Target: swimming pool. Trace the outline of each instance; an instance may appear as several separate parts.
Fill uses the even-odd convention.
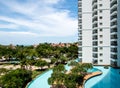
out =
[[[48,79],[51,75],[52,74],[52,70],[50,70],[40,75],[29,84],[27,88],[50,88],[50,85],[48,83]],[[67,65],[65,65],[66,70],[68,70],[69,71],[71,67]]]
[[[51,75],[52,74],[52,70],[50,70],[40,75],[29,84],[27,88],[50,88],[50,84],[49,86],[47,79],[48,81],[48,79]],[[89,72],[94,72],[99,70],[96,68],[94,68],[88,71]],[[69,70],[72,68],[70,66],[66,65],[65,66],[66,70],[70,71]]]
[[[104,74],[91,78],[85,83],[84,88],[120,88],[120,69],[116,69],[109,67],[109,69],[104,69],[104,67],[100,66],[96,66],[94,67],[102,71],[103,73]]]

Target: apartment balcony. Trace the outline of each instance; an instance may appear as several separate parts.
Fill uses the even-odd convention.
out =
[[[98,41],[96,40],[94,41],[93,41],[92,45],[94,46],[98,46]]]
[[[98,30],[97,29],[93,29],[92,34],[97,34],[98,32]]]
[[[109,28],[117,28],[117,25],[114,25]]]
[[[112,18],[111,21],[111,23],[117,22],[117,18]]]
[[[117,59],[117,54],[111,54],[111,58],[113,59]]]
[[[117,28],[112,28],[110,29],[111,35],[113,33],[117,34]]]
[[[117,48],[111,48],[111,54],[116,54],[118,52]]]
[[[97,0],[93,0],[92,3],[93,6],[96,2],[97,4]]]
[[[113,67],[117,67],[117,60],[115,60],[111,58],[111,66]]]
[[[80,2],[82,2],[82,0],[78,0],[78,4]]]
[[[97,60],[98,56],[98,53],[93,53],[93,55],[92,55],[94,59],[96,58]]]
[[[115,4],[117,4],[117,0],[113,0],[111,1],[110,2],[110,7],[111,7]]]
[[[116,15],[117,17],[117,11],[115,11],[111,13],[110,16],[115,16]]]
[[[97,10],[95,10],[94,12],[93,10],[92,17],[95,15],[98,15]]]
[[[94,64],[98,64],[98,59],[97,58],[93,58],[92,63]]]
[[[98,27],[98,23],[97,22],[93,24],[92,28],[94,28],[94,29]]]
[[[97,9],[97,3],[95,3],[92,7],[92,11],[94,11],[94,9]]]
[[[111,10],[116,9],[117,9],[117,3],[111,6]]]
[[[92,18],[93,22],[95,20],[97,20],[98,15],[94,15]]]
[[[114,41],[115,40],[112,41],[111,39],[111,46],[117,46],[118,45],[116,40]]]
[[[112,9],[111,7],[110,14],[111,14],[116,11],[117,11],[117,4],[115,7],[114,5]]]

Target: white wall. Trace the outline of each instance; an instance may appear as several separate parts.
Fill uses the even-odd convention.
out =
[[[91,63],[92,61],[92,47],[83,47],[83,52],[82,56],[83,56],[82,62],[85,63]]]
[[[82,11],[85,12],[91,12],[92,10],[92,0],[82,0]]]
[[[86,29],[92,29],[92,13],[87,13],[89,14],[82,14],[82,24],[83,30]]]
[[[91,38],[92,34],[92,32],[89,28],[89,30],[83,30],[82,32],[83,36],[82,40],[83,38],[82,42],[83,46],[91,46],[92,48],[92,36]]]

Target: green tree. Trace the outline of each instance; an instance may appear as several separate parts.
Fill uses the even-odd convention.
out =
[[[28,83],[31,79],[32,72],[27,70],[19,69],[16,70],[14,70],[9,72],[1,77],[0,80],[1,80],[0,83],[1,84],[3,88],[24,88],[27,82]]]
[[[43,68],[43,67],[48,65],[48,63],[44,60],[38,59],[40,60],[37,60],[35,65],[41,68],[42,70]]]
[[[59,64],[59,65],[53,68],[53,74],[52,72],[50,79],[49,77],[48,82],[51,86],[52,84],[52,87],[59,88],[65,88],[63,84],[65,79],[65,74],[64,76],[65,70],[65,69],[64,65]]]

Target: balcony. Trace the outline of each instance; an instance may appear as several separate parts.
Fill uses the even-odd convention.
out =
[[[117,54],[111,54],[111,58],[113,59],[117,59]]]
[[[112,27],[111,25],[111,30],[113,28],[117,28],[117,25],[113,25]]]
[[[111,28],[110,33],[111,31],[111,35],[113,33],[117,33],[117,28]]]
[[[97,28],[98,27],[98,23],[96,22],[97,23],[93,24],[92,28]]]
[[[113,67],[117,67],[117,61],[111,58],[111,66]]]
[[[93,53],[93,58],[98,58],[98,54],[97,53]]]
[[[116,15],[117,17],[117,11],[115,11],[111,13],[111,17],[112,16]]]
[[[97,10],[97,3],[96,3],[92,6],[92,10],[93,12],[96,8]]]
[[[97,41],[93,41],[93,46],[98,46],[98,42]]]
[[[117,53],[117,48],[111,48],[111,52]]]
[[[111,23],[116,22],[117,22],[117,18],[112,18]]]
[[[114,11],[117,11],[117,7],[115,7],[111,9],[110,11],[111,15]]]
[[[111,10],[116,9],[117,9],[117,3],[111,6]]]
[[[97,34],[98,33],[97,29],[94,29],[92,32],[92,34]]]
[[[117,46],[117,44],[118,46],[117,41],[111,41],[111,45],[113,46]]]
[[[92,3],[93,6],[96,2],[97,4],[97,0],[93,0]]]
[[[94,12],[93,10],[92,17],[95,15],[98,15],[98,13],[96,9]]]
[[[111,7],[115,4],[117,4],[117,0],[113,0],[111,1],[110,2],[110,7]]]

